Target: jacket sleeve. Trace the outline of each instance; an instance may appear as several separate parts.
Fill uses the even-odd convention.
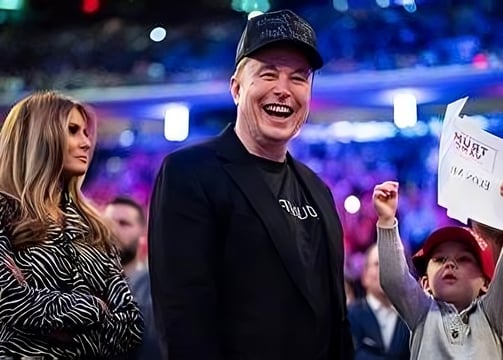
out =
[[[154,313],[164,353],[169,352],[169,360],[215,360],[221,358],[217,319],[217,287],[216,281],[217,255],[215,243],[215,223],[212,219],[208,197],[203,188],[201,176],[197,176],[197,167],[191,159],[179,158],[174,159],[172,154],[165,159],[157,177],[151,201],[148,236],[149,244],[149,262]]]
[[[112,356],[126,352],[140,345],[143,333],[143,319],[138,306],[134,300],[128,284],[125,278],[120,264],[118,259],[113,254],[109,264],[109,275],[106,281],[105,293],[103,295],[104,299],[108,306],[109,311],[106,316],[101,333],[102,348],[100,355]]]
[[[12,212],[11,206],[8,206],[7,199],[0,193],[0,323],[4,326],[10,326],[33,332],[49,334],[54,331],[79,329],[93,326],[101,322],[105,316],[105,310],[98,297],[89,295],[56,291],[45,289],[39,289],[29,286],[23,274],[14,261],[14,255],[9,238],[7,214]]]

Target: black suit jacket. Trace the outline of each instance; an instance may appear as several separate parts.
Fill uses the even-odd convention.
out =
[[[360,299],[349,306],[348,315],[352,331],[355,344],[355,360],[410,360],[409,344],[410,332],[406,325],[400,317],[397,320],[392,340],[389,349],[386,350],[383,341],[379,324],[375,316],[366,299]]]
[[[149,259],[154,310],[162,340],[169,353],[169,360],[315,360],[317,312],[313,305],[300,261],[284,211],[264,180],[258,167],[234,133],[233,126],[229,126],[220,136],[210,141],[177,151],[166,157],[158,174],[151,202],[149,226]],[[333,359],[352,359],[352,343],[346,312],[343,278],[343,256],[342,228],[329,190],[313,172],[288,156],[294,170],[320,212],[328,245],[334,324],[331,348]]]

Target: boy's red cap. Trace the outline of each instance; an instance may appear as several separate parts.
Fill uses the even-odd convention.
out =
[[[491,280],[493,276],[495,267],[492,251],[490,245],[479,235],[470,228],[457,226],[447,226],[436,230],[427,238],[422,247],[412,258],[414,264],[420,275],[425,275],[427,264],[430,258],[432,250],[438,245],[446,241],[459,241],[469,246],[473,254],[475,254],[480,265],[482,272],[487,279]]]

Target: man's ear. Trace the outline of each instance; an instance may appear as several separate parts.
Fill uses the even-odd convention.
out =
[[[236,76],[232,76],[230,82],[230,91],[235,105],[238,105],[239,103],[240,89],[240,85],[237,79],[236,80]]]
[[[432,293],[431,290],[428,277],[425,275],[423,275],[420,279],[420,283],[423,289],[427,292],[431,294]]]

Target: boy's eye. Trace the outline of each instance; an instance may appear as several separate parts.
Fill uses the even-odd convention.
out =
[[[447,259],[445,256],[435,256],[431,258],[431,261],[435,263],[440,264],[444,263]]]
[[[459,263],[468,263],[475,262],[475,259],[473,257],[466,255],[464,255],[459,257],[455,260]]]

